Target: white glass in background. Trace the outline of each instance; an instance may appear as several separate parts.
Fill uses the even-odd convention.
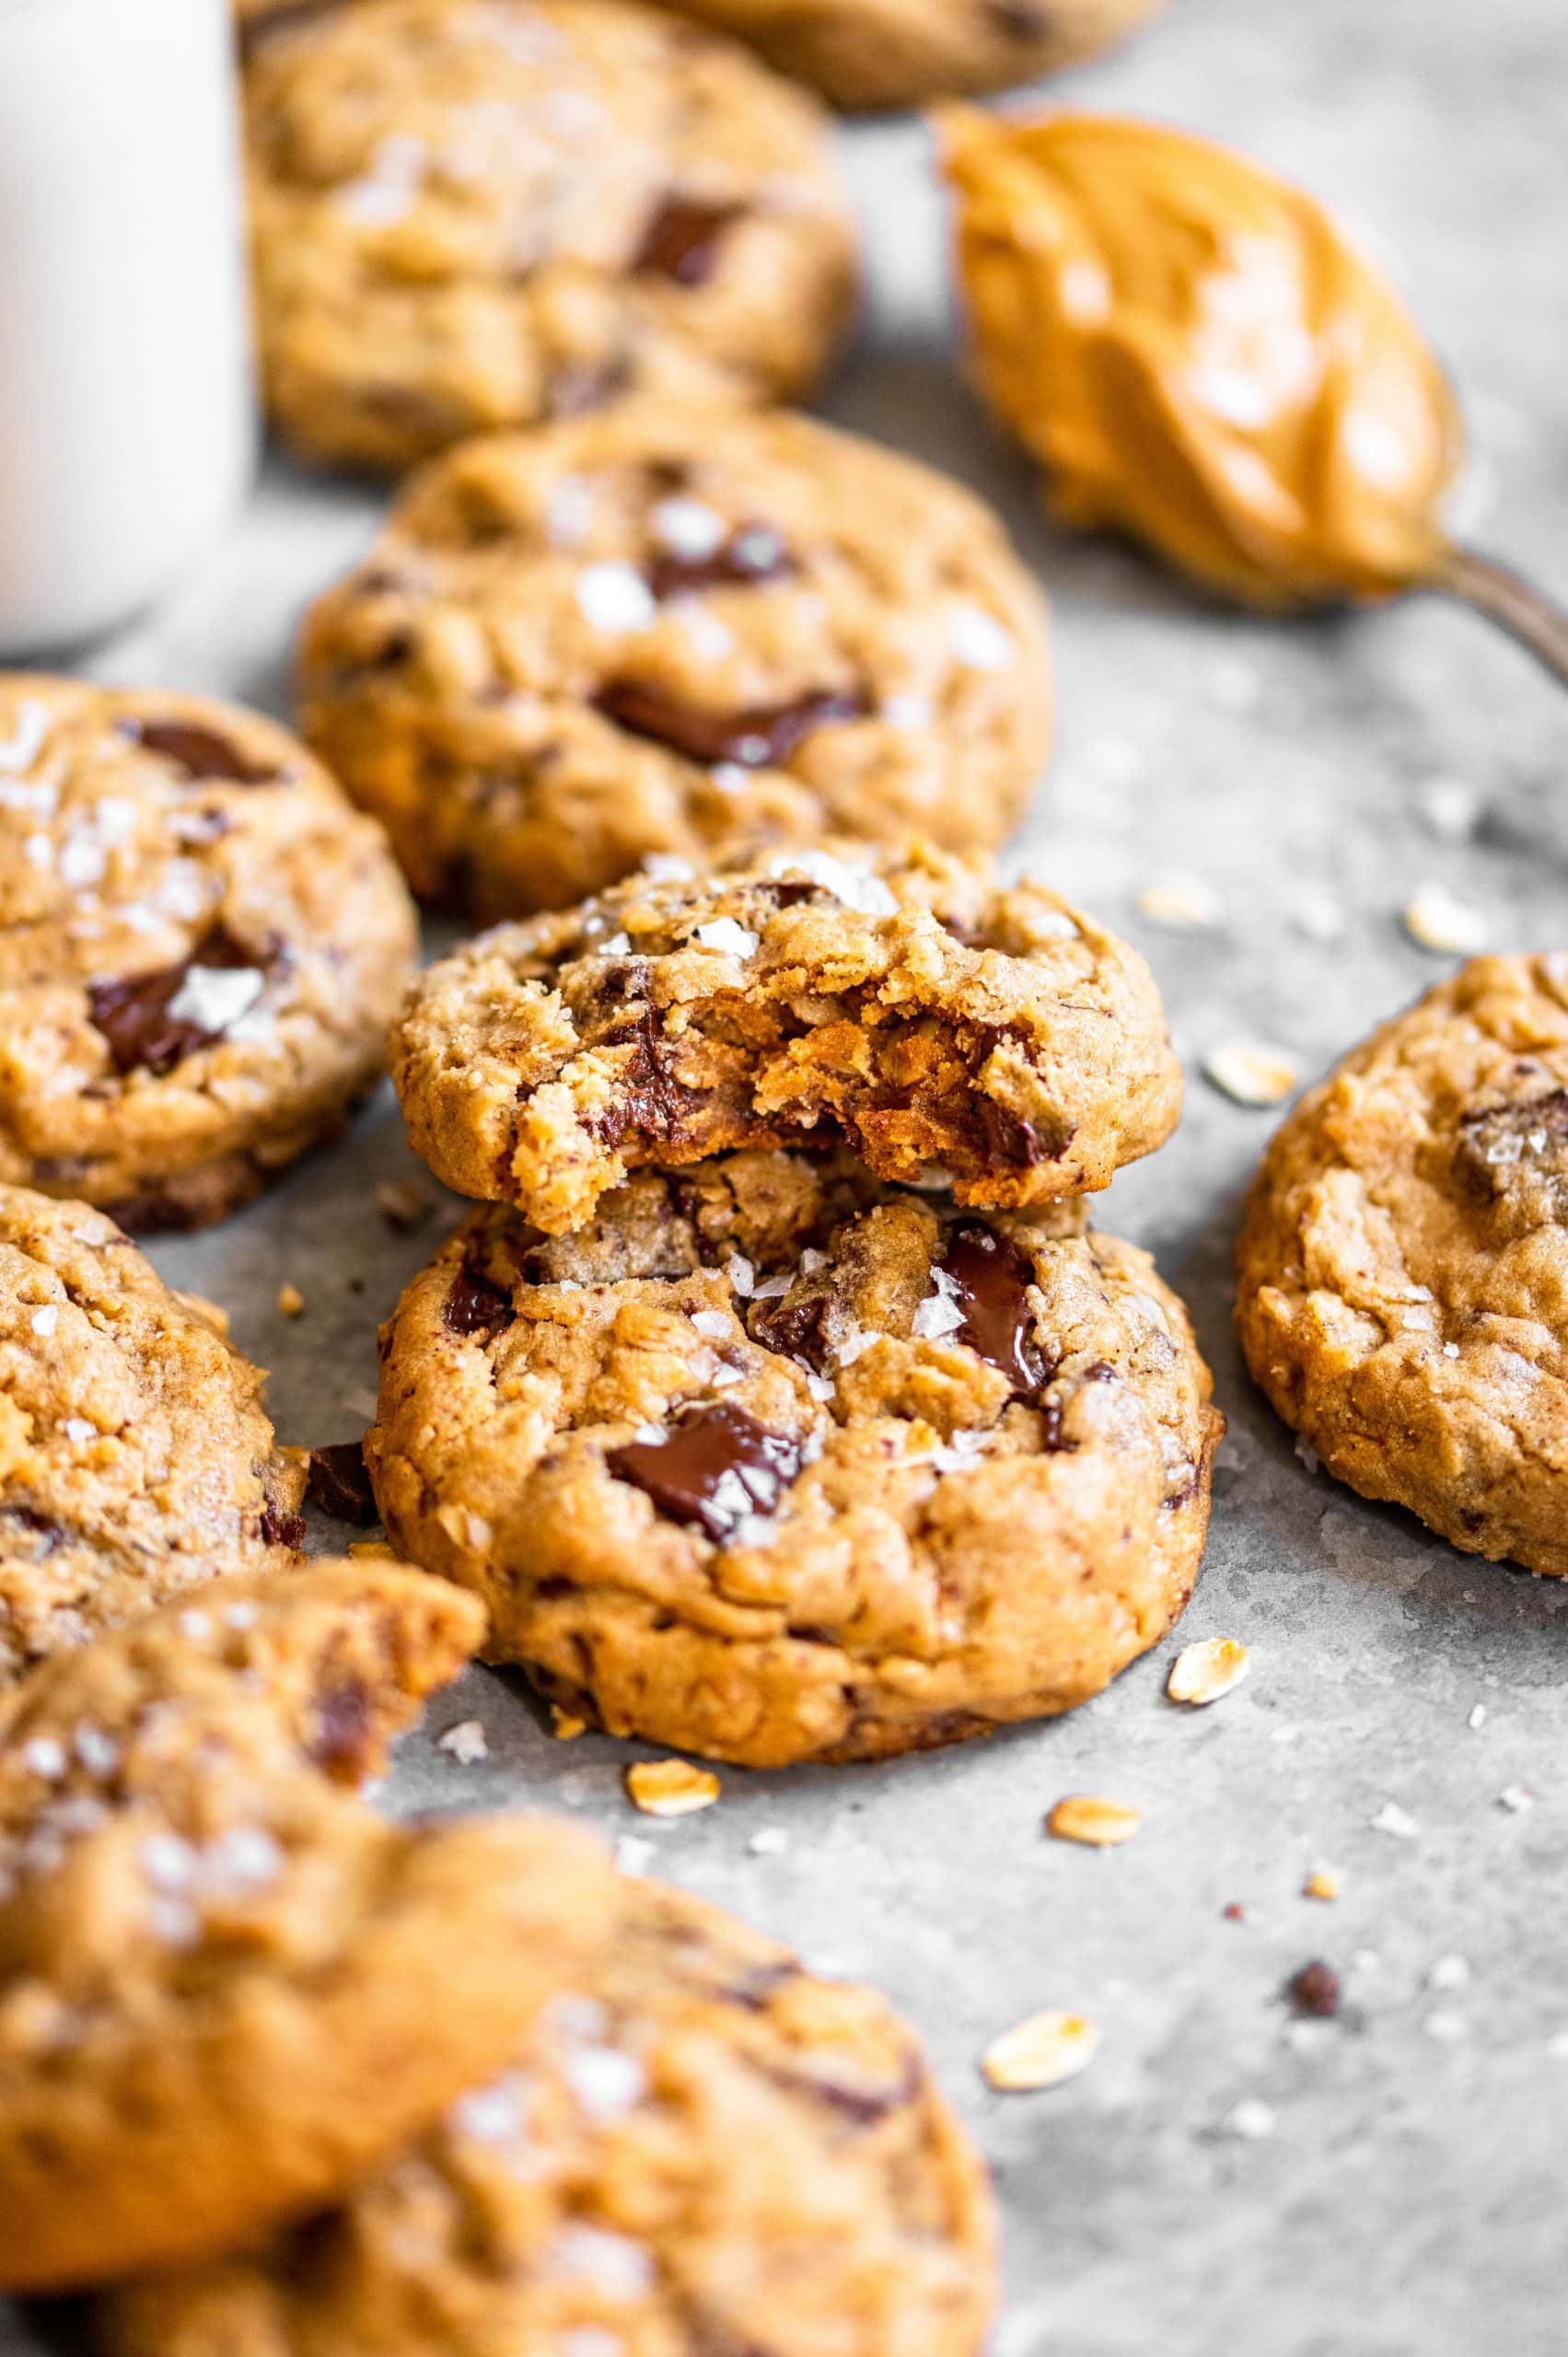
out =
[[[250,479],[255,449],[229,0],[0,0],[0,659],[15,660],[87,638],[127,618],[165,591],[238,507]]]

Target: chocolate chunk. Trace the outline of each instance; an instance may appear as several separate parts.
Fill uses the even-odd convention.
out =
[[[803,1968],[793,1960],[782,1959],[750,1968],[741,1978],[726,1981],[716,1992],[726,2001],[737,2004],[749,2011],[760,2013],[765,2011],[772,1997],[781,1989],[797,1982],[803,1976]]]
[[[767,525],[752,524],[738,528],[711,552],[699,557],[666,552],[650,560],[644,575],[655,598],[660,601],[719,586],[758,584],[789,575],[794,570],[794,561],[780,537]]]
[[[339,1683],[325,1686],[315,1709],[315,1731],[309,1746],[311,1757],[331,1775],[340,1781],[358,1782],[372,1765],[375,1753],[375,1720],[366,1689],[357,1678],[346,1677]]]
[[[986,1096],[979,1095],[974,1099],[975,1110],[989,1160],[1008,1168],[1034,1168],[1048,1160],[1058,1160],[1071,1144],[1076,1128],[1068,1125],[1058,1138],[1047,1138],[1033,1120],[1021,1117]]]
[[[516,1313],[506,1294],[470,1263],[464,1263],[453,1282],[443,1308],[444,1322],[449,1330],[462,1336],[483,1335],[488,1339],[503,1331],[514,1322]]]
[[[861,691],[824,691],[809,692],[784,705],[723,711],[689,705],[633,679],[609,681],[596,699],[597,707],[620,726],[707,765],[727,762],[749,769],[779,764],[818,726],[863,717],[869,706]]]
[[[982,1224],[957,1225],[947,1232],[939,1266],[954,1289],[963,1321],[956,1336],[1008,1379],[1015,1397],[1032,1397],[1046,1380],[1046,1365],[1032,1337],[1033,1317],[1026,1293],[1034,1281],[1033,1264],[1013,1240]]]
[[[708,1538],[722,1544],[746,1516],[771,1515],[801,1467],[799,1446],[792,1437],[772,1433],[738,1406],[724,1400],[689,1412],[662,1441],[632,1443],[608,1453],[606,1464],[615,1477],[639,1486],[667,1519],[701,1527]]]
[[[633,378],[630,366],[622,356],[610,360],[565,364],[552,372],[547,380],[543,406],[550,419],[567,418],[590,413],[607,405],[629,389]]]
[[[263,1507],[261,1518],[261,1535],[265,1543],[285,1548],[297,1552],[303,1549],[307,1535],[306,1524],[300,1514],[281,1510],[270,1503]]]
[[[613,1147],[633,1130],[644,1137],[667,1137],[672,1132],[680,1115],[691,1101],[691,1093],[674,1078],[655,1009],[647,1006],[612,1045],[630,1042],[631,1051],[617,1077],[617,1096],[587,1123],[598,1139]],[[634,962],[645,976],[645,967],[640,959]]]
[[[128,717],[118,723],[118,731],[181,772],[186,779],[193,782],[219,779],[248,785],[277,782],[280,773],[275,765],[257,766],[251,763],[227,737],[205,726],[178,720],[159,721]]]
[[[108,1042],[117,1071],[123,1074],[139,1069],[164,1074],[186,1057],[218,1042],[228,1026],[210,1028],[192,1016],[175,1016],[169,1011],[194,973],[248,970],[264,975],[275,953],[260,954],[234,937],[221,923],[212,928],[188,958],[177,965],[130,976],[88,982],[88,1017]]]
[[[652,214],[632,267],[634,275],[657,275],[691,288],[703,284],[712,276],[725,235],[747,208],[736,202],[717,203],[670,192]]]
[[[1038,41],[1048,28],[1038,8],[1026,0],[985,0],[985,13],[997,30],[1006,38],[1021,41]]]
[[[761,1347],[806,1363],[820,1375],[826,1372],[830,1348],[827,1327],[830,1295],[826,1287],[803,1288],[797,1285],[787,1295],[752,1304],[749,1322],[751,1338]]]
[[[362,1442],[355,1441],[321,1446],[311,1452],[308,1466],[307,1493],[311,1502],[337,1519],[362,1527],[371,1527],[378,1521],[378,1512],[364,1461]]]
[[[1455,1174],[1464,1190],[1479,1202],[1494,1202],[1511,1194],[1542,1187],[1552,1190],[1568,1186],[1568,1090],[1561,1089],[1467,1116],[1461,1120],[1455,1155]]]
[[[1315,1959],[1303,1966],[1286,1984],[1286,1994],[1299,2014],[1331,2019],[1340,2010],[1341,1988],[1338,1975],[1322,1960]]]

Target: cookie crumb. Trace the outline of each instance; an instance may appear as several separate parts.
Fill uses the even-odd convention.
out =
[[[1203,1073],[1212,1085],[1238,1104],[1254,1108],[1269,1107],[1283,1102],[1298,1085],[1298,1066],[1285,1051],[1261,1043],[1239,1041],[1224,1044],[1211,1051],[1204,1061]]]
[[[1385,1803],[1370,1822],[1372,1829],[1400,1839],[1415,1839],[1420,1829],[1414,1818],[1396,1803],[1390,1801]]]
[[[551,1733],[557,1741],[569,1741],[575,1739],[587,1731],[587,1722],[584,1718],[569,1713],[557,1704],[551,1704]]]
[[[679,1817],[708,1807],[719,1799],[721,1787],[716,1774],[679,1759],[672,1758],[634,1763],[625,1771],[626,1791],[636,1807],[645,1814],[663,1817]]]
[[[1249,1674],[1250,1664],[1249,1650],[1237,1641],[1225,1638],[1212,1638],[1189,1644],[1178,1655],[1167,1678],[1166,1691],[1170,1701],[1197,1707],[1211,1704],[1228,1693]]]
[[[1045,1819],[1045,1831],[1056,1839],[1092,1847],[1116,1846],[1130,1840],[1139,1830],[1141,1820],[1139,1810],[1128,1805],[1093,1795],[1076,1794],[1065,1796],[1055,1804]]]
[[[276,1296],[276,1307],[279,1313],[294,1319],[303,1315],[306,1307],[305,1296],[293,1283],[285,1282],[280,1287]]]
[[[1317,1868],[1307,1875],[1302,1887],[1302,1896],[1321,1902],[1332,1902],[1338,1898],[1340,1890],[1339,1881],[1336,1874],[1328,1868]]]
[[[346,1551],[352,1559],[398,1560],[394,1550],[389,1542],[384,1539],[351,1541]]]
[[[459,1764],[466,1766],[484,1760],[490,1756],[487,1737],[482,1723],[477,1720],[469,1720],[458,1724],[447,1729],[437,1740],[436,1747],[448,1754]]]
[[[1498,1805],[1511,1813],[1522,1813],[1533,1807],[1535,1796],[1528,1789],[1518,1783],[1513,1783],[1504,1788],[1498,1795]]]
[[[1222,1911],[1223,1920],[1243,1925],[1248,1920],[1246,1908],[1243,1903],[1237,1901],[1226,1903]]]
[[[1338,1974],[1322,1959],[1312,1959],[1298,1969],[1286,1983],[1286,1994],[1299,2014],[1318,2018],[1332,2018],[1339,2014],[1341,2000],[1341,1985]]]
[[[398,1233],[411,1232],[428,1219],[434,1208],[434,1197],[419,1181],[412,1179],[379,1183],[373,1191],[376,1207],[388,1226]]]
[[[1485,947],[1491,930],[1482,912],[1458,898],[1439,882],[1428,882],[1421,886],[1406,906],[1402,920],[1405,931],[1418,946],[1443,954],[1472,955]]]
[[[1050,2088],[1079,2074],[1094,2057],[1100,2038],[1097,2026],[1084,2014],[1053,2009],[1031,2015],[992,2041],[981,2057],[981,2070],[989,2085],[999,2091],[1030,2091]]]

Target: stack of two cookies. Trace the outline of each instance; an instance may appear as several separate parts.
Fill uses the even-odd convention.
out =
[[[518,1662],[562,1710],[608,1728],[749,1765],[873,1758],[942,1744],[1079,1703],[1161,1636],[1187,1600],[1202,1548],[1217,1419],[1186,1315],[1143,1252],[1087,1228],[1083,1201],[1175,1125],[1180,1084],[1153,982],[1137,954],[1039,885],[999,886],[984,858],[839,842],[698,870],[672,862],[565,911],[496,928],[432,968],[412,989],[392,1038],[393,1074],[414,1143],[441,1178],[484,1203],[410,1286],[384,1332],[380,1403],[366,1456],[385,1524],[400,1552],[484,1597],[492,1657]]]

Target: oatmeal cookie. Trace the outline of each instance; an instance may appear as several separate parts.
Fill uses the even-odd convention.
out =
[[[1568,955],[1477,958],[1372,1036],[1291,1112],[1272,1143],[1254,1182],[1238,1249],[1240,1339],[1252,1374],[1283,1420],[1305,1436],[1329,1471],[1364,1495],[1405,1505],[1462,1550],[1568,1576]]]
[[[384,1031],[412,963],[416,935],[412,908],[379,829],[348,807],[338,788],[297,740],[267,718],[204,699],[162,692],[122,693],[64,679],[13,674],[0,680],[0,1179],[94,1202],[133,1229],[201,1226],[249,1200],[307,1148],[334,1132],[382,1069]]]
[[[886,840],[918,827],[951,848],[997,844],[1020,816],[1050,749],[1052,694],[1043,600],[991,511],[950,480],[856,437],[784,412],[725,418],[655,407],[467,443],[413,480],[369,555],[307,618],[299,663],[304,731],[354,796],[384,821],[416,891],[488,920],[566,905],[633,871],[648,853],[713,857],[759,841],[808,842],[832,831]]]
[[[756,1152],[633,1178],[582,1233],[551,1241],[501,1208],[479,1213],[411,1285],[384,1333],[380,1406],[366,1455],[389,1533],[403,1553],[479,1592],[491,1610],[490,1655],[521,1662],[550,1699],[606,1728],[755,1766],[877,1757],[942,1744],[1082,1702],[1163,1635],[1188,1600],[1203,1544],[1216,1417],[1185,1312],[1140,1250],[1078,1228],[1077,1206],[980,1219],[936,1196],[880,1186],[849,1158]]]
[[[612,1938],[522,2048],[512,2070],[453,2105],[437,2131],[366,2179],[340,2209],[248,2256],[139,2284],[106,2305],[101,2346],[120,2357],[496,2357],[500,2351],[584,2357],[698,2357],[744,2350],[778,2357],[976,2357],[995,2292],[990,2204],[981,2165],[904,2025],[866,1988],[814,1979],[785,1950],[684,1892],[637,1880],[621,1885]]]
[[[273,416],[300,449],[329,460],[398,469],[482,428],[538,422],[647,394],[713,405],[785,398],[807,389],[822,371],[853,308],[856,265],[846,196],[820,109],[737,45],[626,0],[361,0],[359,5],[285,22],[253,46],[246,77],[254,260],[261,373]]]
[[[508,2061],[540,2009],[596,1953],[614,1882],[607,1860],[571,1829],[520,1818],[389,1824],[342,1786],[377,1763],[385,1739],[460,1665],[483,1622],[478,1610],[455,1613],[436,1584],[384,1564],[330,1564],[276,1577],[226,1580],[38,1672],[0,1715],[0,2287],[32,2292],[74,2287],[221,2251],[328,2199]]]
[[[296,1514],[304,1474],[275,1443],[262,1403],[263,1375],[226,1342],[219,1312],[167,1288],[139,1250],[110,1220],[91,1208],[0,1185],[0,1689],[44,1658],[148,1609],[222,1568],[285,1569],[305,1534]]]
[[[914,1182],[939,1167],[962,1203],[1022,1206],[1106,1187],[1118,1167],[1160,1145],[1178,1119],[1181,1083],[1153,981],[1137,953],[1039,885],[1000,886],[984,859],[957,860],[919,843],[887,849],[840,843],[718,870],[633,879],[571,911],[494,930],[432,968],[412,987],[390,1045],[394,1077],[414,1144],[446,1183],[478,1199],[515,1201],[542,1229],[563,1233],[590,1218],[598,1200],[638,1165],[679,1166],[731,1148],[847,1138],[878,1177]]]

